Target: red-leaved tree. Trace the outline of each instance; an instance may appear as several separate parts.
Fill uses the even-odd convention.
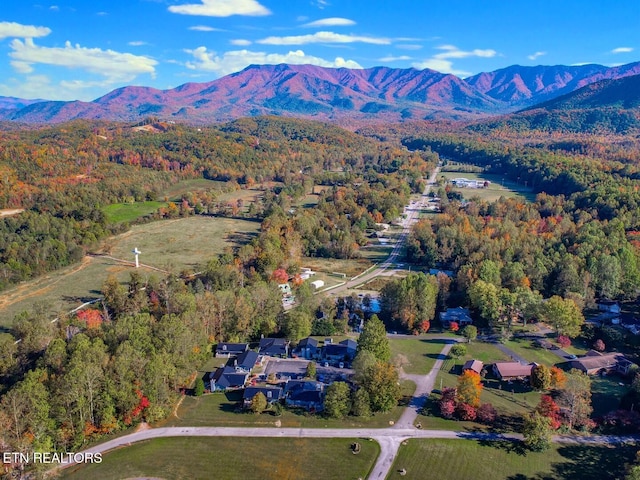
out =
[[[557,429],[561,426],[560,415],[560,409],[553,399],[550,395],[542,395],[539,403],[536,408],[536,411],[541,415],[550,419],[551,421],[551,426],[553,429]]]
[[[456,406],[455,402],[456,390],[457,389],[448,387],[443,389],[441,398],[439,404],[441,415],[445,418],[452,419],[455,412]]]
[[[456,407],[456,413],[459,418],[464,421],[474,421],[477,416],[477,409],[469,404],[463,403],[459,403]]]
[[[102,313],[98,310],[94,309],[85,309],[77,312],[76,315],[79,320],[84,322],[89,329],[98,328],[100,327],[103,321]]]
[[[419,325],[419,331],[422,333],[427,333],[430,328],[430,321],[428,320],[423,320]]]
[[[494,423],[497,418],[497,412],[493,406],[493,405],[489,403],[485,403],[480,406],[477,410],[477,420],[485,424],[490,424]]]
[[[449,327],[452,332],[457,332],[459,329],[459,324],[456,322],[451,322]]]
[[[569,347],[571,345],[571,341],[569,337],[564,335],[560,335],[557,339],[558,344],[563,348]]]
[[[288,282],[289,276],[285,269],[281,268],[277,268],[279,269],[274,270],[272,274],[272,279],[280,284],[283,284]]]

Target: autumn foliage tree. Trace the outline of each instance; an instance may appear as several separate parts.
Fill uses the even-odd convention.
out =
[[[468,369],[463,372],[458,378],[458,385],[456,393],[456,401],[459,403],[464,403],[476,408],[480,405],[480,397],[483,387],[480,375],[472,370]]]
[[[566,379],[566,375],[564,371],[556,366],[550,367],[551,381],[551,388],[557,389],[561,389],[565,385]]]
[[[552,386],[552,381],[550,368],[543,364],[533,366],[531,373],[530,381],[531,385],[535,390],[542,391],[548,390]]]
[[[447,387],[443,389],[439,405],[441,415],[445,418],[452,419],[456,410],[456,389],[454,388]]]
[[[537,412],[541,415],[550,419],[551,423],[550,424],[551,428],[555,430],[559,428],[561,424],[560,409],[559,407],[550,395],[542,395],[540,401],[535,410]]]
[[[558,344],[563,348],[569,347],[571,344],[571,340],[568,336],[564,335],[559,335],[557,339]]]
[[[604,352],[605,348],[605,344],[603,340],[602,339],[598,339],[594,342],[593,346],[594,350],[598,351],[599,352]]]

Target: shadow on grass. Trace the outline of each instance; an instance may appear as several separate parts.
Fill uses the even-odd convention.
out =
[[[635,461],[636,447],[628,445],[623,446],[591,445],[573,445],[558,448],[558,453],[567,460],[551,465],[551,473],[542,473],[532,476],[517,474],[509,476],[506,480],[596,480],[624,478],[627,464]]]
[[[448,339],[428,338],[424,338],[419,340],[424,343],[435,344],[440,344],[444,346],[445,345],[449,343],[455,343],[454,339]]]
[[[528,450],[520,440],[513,441],[511,440],[478,440],[478,444],[489,448],[502,450],[508,453],[514,453],[520,456],[527,456]]]

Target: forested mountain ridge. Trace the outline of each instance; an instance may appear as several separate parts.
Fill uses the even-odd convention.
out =
[[[539,130],[561,132],[590,133],[610,133],[625,134],[640,131],[640,74],[617,79],[596,81],[572,92],[503,117],[478,122],[474,129],[482,131],[503,129],[507,127],[515,131]]]
[[[132,121],[152,115],[168,120],[198,124],[231,120],[246,116],[281,115],[347,123],[355,120],[398,121],[413,119],[470,119],[505,113],[551,99],[601,79],[614,79],[640,73],[640,62],[616,67],[607,67],[599,65],[565,66],[510,67],[493,72],[483,73],[464,79],[432,70],[400,69],[377,67],[365,69],[327,68],[310,65],[252,65],[239,72],[205,83],[187,83],[166,91],[136,85],[120,88],[90,102],[20,101],[0,98],[0,119],[33,123],[64,122],[75,118]]]
[[[614,67],[607,67],[600,65],[592,64],[572,66],[524,66],[516,65],[490,72],[482,73],[466,78],[465,81],[483,93],[497,100],[509,103],[513,107],[522,107],[531,106],[574,91],[592,83],[608,79],[615,79],[640,74],[640,62]]]

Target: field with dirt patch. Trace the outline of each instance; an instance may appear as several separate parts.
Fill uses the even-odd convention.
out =
[[[184,270],[197,270],[215,255],[223,252],[225,248],[245,243],[257,234],[260,223],[246,220],[196,216],[186,218],[162,221],[132,227],[130,231],[105,241],[107,256],[85,257],[81,263],[49,274],[6,291],[0,296],[0,326],[9,326],[18,312],[31,310],[36,302],[44,303],[53,318],[62,312],[66,312],[82,303],[99,297],[103,283],[110,274],[114,274],[122,281],[128,280],[134,258],[132,251],[135,246],[140,250],[141,273],[148,275],[155,273],[153,269],[144,267],[146,265],[160,269],[180,272]]]

